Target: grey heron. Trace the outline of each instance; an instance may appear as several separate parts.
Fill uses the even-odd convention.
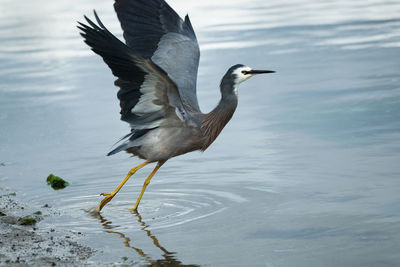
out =
[[[130,124],[131,132],[119,141],[123,142],[107,155],[111,155],[124,150],[146,161],[132,169],[113,192],[102,194],[105,198],[99,203],[98,212],[114,197],[125,183],[136,171],[150,163],[157,163],[154,169],[146,179],[139,196],[132,209],[136,210],[150,180],[162,165],[170,158],[197,150],[205,151],[214,141],[231,118],[238,104],[237,85],[255,75],[275,72],[268,70],[256,70],[241,64],[230,67],[222,79],[220,85],[221,98],[217,106],[209,113],[202,113],[199,107],[196,92],[196,84],[200,53],[196,36],[188,16],[184,20],[163,0],[115,0],[114,7],[122,28],[125,44],[108,31],[94,11],[97,24],[85,16],[87,24],[78,22],[82,37],[95,53],[101,56],[116,78],[115,85],[120,88],[117,95],[120,102],[121,112],[121,120]]]

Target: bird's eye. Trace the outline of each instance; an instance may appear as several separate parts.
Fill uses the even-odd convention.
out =
[[[249,72],[244,70],[243,69],[242,74],[247,75],[248,73]]]

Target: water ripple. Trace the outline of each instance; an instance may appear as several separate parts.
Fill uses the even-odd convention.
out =
[[[155,184],[152,189],[147,192],[139,207],[140,214],[145,218],[151,218],[151,229],[161,229],[173,227],[195,221],[221,213],[234,203],[245,203],[247,199],[237,194],[221,190],[202,188],[179,188],[157,189]],[[62,220],[56,223],[58,226],[68,228],[72,226],[78,230],[87,231],[102,231],[101,228],[93,228],[93,222],[90,216],[84,215],[85,210],[89,211],[96,207],[101,199],[98,195],[87,194],[86,187],[77,187],[72,190],[47,195],[45,194],[36,196],[32,201],[38,203],[50,203],[50,205],[58,206],[64,211],[63,216],[75,218],[78,220],[70,219],[67,221]],[[117,223],[115,228],[128,229],[128,231],[138,231],[137,226],[132,223],[132,214],[129,209],[135,201],[133,193],[124,191],[118,194],[103,210],[101,214]]]

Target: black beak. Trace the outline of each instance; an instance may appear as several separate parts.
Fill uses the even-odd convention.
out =
[[[258,74],[262,74],[271,73],[275,73],[275,71],[269,70],[249,70],[251,71],[246,71],[245,74],[255,74],[253,75]]]

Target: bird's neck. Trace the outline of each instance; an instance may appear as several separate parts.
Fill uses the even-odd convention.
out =
[[[234,88],[232,84],[225,84],[223,81],[221,84],[221,98],[217,106],[209,113],[204,116],[202,123],[201,128],[203,132],[205,140],[202,149],[203,151],[207,149],[213,142],[218,136],[222,130],[232,117],[236,109],[238,103],[238,99],[235,86]]]

